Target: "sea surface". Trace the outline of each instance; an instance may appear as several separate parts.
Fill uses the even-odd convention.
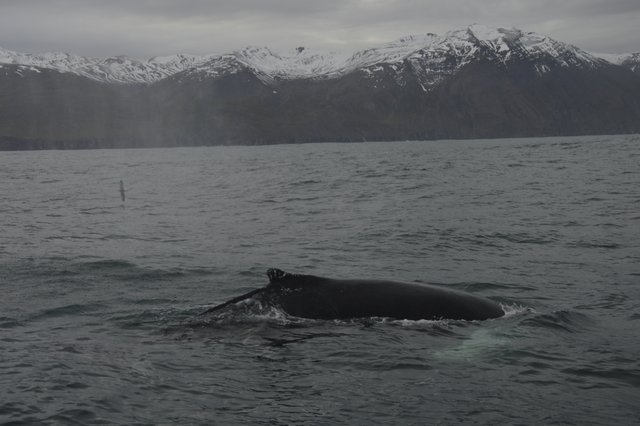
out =
[[[510,424],[631,425],[640,420],[640,135],[560,138],[157,149],[17,152],[0,152],[0,424],[253,425],[353,425]],[[303,320],[249,301],[229,308],[223,315],[197,316],[209,307],[266,284],[270,266],[292,272],[342,278],[375,278],[436,284],[474,293],[502,303],[506,316],[488,321],[407,321],[373,318],[338,321]],[[119,181],[124,181],[126,201],[120,200]]]

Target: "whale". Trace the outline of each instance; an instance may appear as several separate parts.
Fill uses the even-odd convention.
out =
[[[262,302],[280,309],[289,315],[302,318],[324,320],[342,320],[377,317],[401,320],[462,320],[473,321],[497,318],[505,314],[500,304],[489,299],[461,291],[429,284],[401,282],[372,279],[336,279],[317,276],[288,273],[273,267],[266,272],[270,283],[265,287],[256,289],[206,310],[199,315],[209,314],[252,297],[258,298]]]

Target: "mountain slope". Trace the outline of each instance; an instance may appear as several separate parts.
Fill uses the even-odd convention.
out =
[[[622,54],[610,54],[594,53],[593,55],[601,58],[613,64],[619,65],[628,69],[632,71],[637,74],[640,74],[640,52],[636,53]]]
[[[281,55],[266,48],[249,48],[221,56],[156,58],[143,64],[154,64],[155,72],[123,59],[98,78],[94,61],[91,66],[76,57],[53,58],[49,62],[29,56],[30,64],[0,64],[0,148],[163,146],[297,142],[512,137],[640,132],[640,76],[627,68],[547,37],[514,29],[490,29],[476,25],[439,36],[432,34],[408,37],[351,55],[319,53],[300,48]],[[61,59],[67,66],[53,66]],[[17,62],[17,55],[6,56]]]
[[[627,55],[620,61],[620,65],[629,69],[640,76],[640,52]]]

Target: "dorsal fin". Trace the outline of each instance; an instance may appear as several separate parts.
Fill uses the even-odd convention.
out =
[[[271,283],[272,282],[280,280],[293,276],[293,275],[276,268],[271,268],[267,270],[267,275]]]

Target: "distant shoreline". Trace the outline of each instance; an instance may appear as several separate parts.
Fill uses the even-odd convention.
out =
[[[100,144],[93,140],[82,141],[55,141],[33,140],[0,137],[0,152],[41,151],[95,150],[114,149],[148,149],[171,148],[195,148],[212,147],[235,146],[239,147],[256,146],[297,145],[324,143],[351,144],[374,143],[430,142],[482,141],[503,140],[511,139],[516,140],[565,138],[604,137],[625,136],[638,136],[640,142],[640,133],[633,132],[631,133],[607,134],[550,135],[530,136],[499,137],[491,138],[454,138],[432,139],[387,139],[355,140],[344,140],[337,139],[296,141],[292,142],[280,141],[257,143],[236,143],[165,145],[127,145],[115,143],[108,143]]]

